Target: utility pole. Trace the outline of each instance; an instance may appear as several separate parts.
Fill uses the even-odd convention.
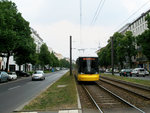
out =
[[[111,38],[111,61],[112,71],[112,75],[114,75],[114,52],[113,39],[114,37],[113,36],[109,38]]]
[[[72,36],[70,36],[70,75],[72,75]]]

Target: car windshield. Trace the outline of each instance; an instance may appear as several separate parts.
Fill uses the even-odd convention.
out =
[[[131,71],[131,69],[126,69],[126,71]]]
[[[140,71],[144,71],[144,69],[140,69]]]
[[[42,71],[37,71],[33,74],[42,74]]]

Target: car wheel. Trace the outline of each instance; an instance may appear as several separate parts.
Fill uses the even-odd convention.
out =
[[[132,74],[130,74],[130,77],[132,77]]]
[[[145,75],[142,76],[145,77]]]
[[[136,74],[137,77],[140,77],[138,76],[140,75]]]

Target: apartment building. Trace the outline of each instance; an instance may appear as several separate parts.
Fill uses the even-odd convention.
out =
[[[148,29],[147,26],[147,21],[145,19],[146,15],[149,14],[150,14],[150,10],[146,11],[146,12],[141,14],[141,16],[140,16],[132,22],[127,24],[121,28],[118,32],[123,33],[121,34],[125,34],[126,31],[131,31],[135,37],[136,36],[137,36],[141,34],[147,29]],[[150,69],[150,63],[147,59],[145,55],[142,54],[141,47],[140,47],[136,45],[136,50],[137,48],[138,53],[136,57],[136,59],[134,59],[136,64],[136,67],[140,67],[147,68],[149,71]]]
[[[42,44],[44,44],[43,40],[39,35],[37,32],[38,31],[36,31],[32,28],[31,27],[31,32],[32,32],[31,36],[34,40],[34,42],[36,45],[36,52],[39,53],[40,53],[40,48]]]

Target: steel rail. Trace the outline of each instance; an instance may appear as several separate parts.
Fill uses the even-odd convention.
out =
[[[141,96],[142,98],[150,100],[150,97],[145,96],[141,94],[135,92],[127,89],[114,84],[109,82],[105,80],[100,79],[100,81],[102,81],[106,83],[114,86],[122,89],[134,94],[138,96]],[[132,87],[131,85],[130,87]],[[110,81],[111,81],[111,80],[110,79]],[[121,84],[121,83],[120,82],[120,84]],[[134,87],[134,86],[133,85],[133,87]]]
[[[143,113],[146,113],[144,111],[139,108],[135,106],[129,102],[120,97],[112,92],[106,88],[102,86],[100,86],[97,82],[96,84],[103,89],[111,94],[119,99],[125,103],[130,106]]]
[[[140,84],[132,83],[120,80],[118,80],[106,77],[101,76],[102,79],[104,79],[112,81],[123,84],[133,87],[143,90],[150,91],[150,87],[141,85]],[[101,80],[101,79],[100,78],[100,80]]]
[[[82,86],[85,90],[93,102],[96,106],[100,113],[104,113],[103,112],[94,99],[85,86],[82,85]]]

